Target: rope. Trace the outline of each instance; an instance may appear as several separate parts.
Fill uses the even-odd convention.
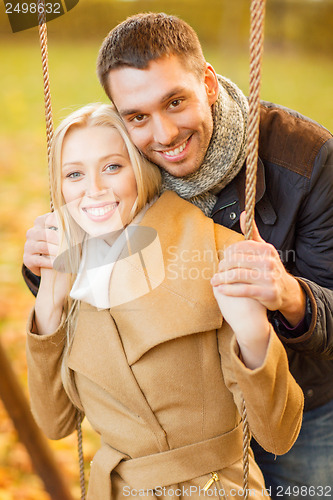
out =
[[[77,414],[77,423],[76,427],[77,431],[77,438],[78,454],[79,460],[80,480],[81,500],[85,500],[86,496],[85,479],[84,465],[84,461],[82,439],[82,428],[81,424],[82,420],[82,415],[80,411],[78,409]]]
[[[245,205],[246,216],[245,227],[245,239],[248,240],[252,238],[255,204],[258,152],[260,105],[261,65],[263,49],[264,34],[265,0],[252,0],[251,5],[250,57],[250,75],[249,98],[249,119],[247,153],[246,178]],[[243,438],[243,498],[247,500],[249,492],[248,484],[249,466],[249,455],[250,435],[245,402],[243,399],[242,404]]]
[[[247,500],[249,491],[248,485],[249,467],[249,456],[250,438],[250,434],[248,422],[246,406],[243,398],[242,403],[242,416],[243,438],[243,496],[245,500]]]
[[[251,239],[254,217],[256,185],[256,178],[258,155],[259,123],[260,90],[261,72],[261,62],[263,49],[265,6],[265,0],[252,0],[251,5],[250,59],[249,115],[246,178],[245,207],[246,212],[245,231],[245,239]],[[45,0],[38,0],[38,11],[39,29],[43,74],[46,128],[48,161],[50,157],[50,152],[53,135],[53,124],[48,66],[47,33],[45,7]],[[246,407],[243,399],[242,406],[243,436],[243,499],[248,500],[249,449],[250,437]],[[78,453],[79,457],[80,473],[81,500],[85,500],[86,496],[82,439],[81,414],[78,410],[77,418]],[[53,212],[53,205],[50,188],[50,205]]]
[[[251,7],[251,22],[250,45],[250,76],[249,99],[249,116],[247,156],[246,179],[245,205],[246,215],[246,226],[245,239],[251,239],[252,235],[252,227],[254,219],[255,196],[256,190],[256,178],[258,154],[259,122],[260,96],[261,63],[263,48],[265,4],[265,0],[252,0]]]
[[[45,0],[38,0],[38,13],[39,33],[41,53],[43,76],[44,95],[45,113],[46,126],[47,146],[48,164],[50,164],[50,154],[54,128],[53,127],[53,121],[49,75],[48,58],[47,31],[46,21]],[[82,417],[81,411],[77,410],[77,439],[80,475],[81,500],[85,500],[86,496],[85,483],[84,462],[82,438],[82,429],[81,425]],[[51,211],[54,211],[54,209],[51,192],[50,172],[48,169],[49,175],[49,182],[50,204]]]
[[[38,0],[38,12],[39,32],[41,52],[43,76],[44,92],[45,114],[46,126],[47,146],[48,164],[50,160],[50,153],[53,136],[53,122],[51,102],[51,98],[49,76],[48,59],[47,34],[45,4],[45,0]],[[49,183],[50,203],[51,211],[54,210],[51,193],[50,178],[50,173],[49,175]]]

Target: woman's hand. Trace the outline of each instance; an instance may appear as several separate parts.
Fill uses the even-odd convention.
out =
[[[253,298],[257,300],[268,309],[272,311],[279,310],[292,326],[296,326],[303,318],[305,314],[306,302],[305,293],[296,279],[286,271],[278,253],[274,246],[265,242],[260,236],[257,226],[253,222],[253,240],[241,241],[231,245],[225,250],[223,258],[219,264],[218,272],[215,276],[214,285],[221,284],[221,291],[228,296]],[[240,221],[242,230],[245,231],[245,212],[242,212]]]
[[[231,297],[223,294],[219,286],[213,286],[214,294],[224,318],[229,324],[233,330],[240,348],[244,364],[249,368],[253,369],[261,366],[264,361],[268,344],[270,332],[270,325],[267,318],[267,309],[255,299],[251,299],[244,297]]]
[[[277,273],[275,268],[269,260],[272,249],[276,252],[272,245],[266,244],[260,235],[255,223],[253,223],[253,240],[239,242],[227,248],[218,270],[211,280],[213,287],[214,294],[224,318],[230,325],[234,331],[240,348],[243,360],[246,366],[253,369],[262,365],[266,354],[269,339],[270,325],[267,318],[267,307],[272,306],[267,297],[275,297],[274,293],[276,281],[281,277],[281,273]],[[245,211],[241,215],[241,227],[244,233],[245,225]],[[277,266],[283,267],[280,259]]]
[[[47,254],[43,256],[44,260],[39,261],[46,266],[40,268],[41,281],[36,298],[35,309],[35,322],[37,331],[35,333],[42,335],[52,334],[58,327],[60,323],[63,310],[64,304],[69,292],[70,286],[69,274],[55,271],[52,266],[55,258],[58,252],[59,244],[58,223],[55,213],[51,213],[41,217],[44,219],[39,218],[39,221],[44,220],[44,228],[39,232],[44,235],[46,239],[44,248]]]
[[[58,232],[49,228],[57,228],[57,221],[53,213],[48,213],[35,218],[34,226],[27,231],[24,249],[23,261],[26,267],[33,273],[39,277],[41,273],[41,268],[46,269],[52,269],[52,263],[58,252],[59,238]]]

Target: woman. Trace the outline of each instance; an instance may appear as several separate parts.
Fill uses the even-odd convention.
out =
[[[88,498],[94,500],[116,499],[131,496],[152,496],[168,498],[211,496],[242,498],[242,435],[239,410],[244,397],[251,431],[261,445],[272,453],[283,454],[292,446],[300,430],[303,402],[302,392],[290,374],[284,349],[269,325],[265,309],[256,300],[225,297],[213,283],[223,249],[240,239],[238,234],[215,224],[196,207],[168,191],[157,197],[160,187],[159,169],[144,160],[132,145],[120,120],[110,105],[90,105],[72,114],[60,125],[54,137],[51,164],[52,195],[62,233],[61,250],[53,266],[59,270],[43,270],[35,307],[29,320],[27,351],[32,409],[38,423],[49,437],[56,439],[66,436],[75,429],[77,407],[84,412],[94,429],[101,435],[102,445],[92,461]],[[267,498],[261,473],[250,453],[249,488],[257,498]],[[47,225],[55,226],[53,214]]]

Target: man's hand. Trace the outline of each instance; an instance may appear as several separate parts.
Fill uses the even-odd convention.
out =
[[[256,299],[269,310],[279,310],[292,326],[296,326],[303,318],[305,314],[306,297],[304,292],[296,279],[287,272],[274,246],[265,242],[261,237],[254,223],[253,234],[253,240],[239,242],[227,248],[219,265],[219,272],[212,278],[212,284],[217,287],[222,294],[233,297],[244,297]],[[245,211],[241,215],[241,226],[243,233],[245,228]]]
[[[41,273],[41,268],[52,269],[52,265],[58,251],[59,239],[58,231],[49,228],[57,228],[57,224],[56,215],[49,213],[44,215],[37,217],[33,227],[27,231],[24,249],[23,261],[26,267],[33,273],[39,277]]]

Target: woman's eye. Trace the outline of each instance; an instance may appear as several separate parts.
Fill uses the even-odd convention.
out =
[[[68,176],[65,176],[72,179],[76,179],[80,177],[81,175],[81,173],[79,172],[72,172],[66,175]]]
[[[111,173],[118,171],[121,167],[121,165],[117,164],[110,164],[105,167],[105,170],[109,172],[113,172]]]

